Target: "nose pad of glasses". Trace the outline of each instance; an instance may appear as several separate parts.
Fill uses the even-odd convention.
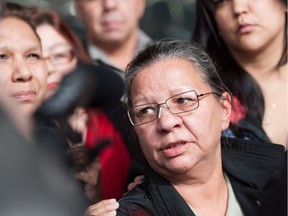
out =
[[[161,116],[162,109],[163,107],[162,106],[158,106],[158,113],[157,118],[159,119]],[[170,108],[167,104],[166,106],[168,112],[169,111],[171,114],[172,112],[170,110]]]
[[[158,108],[158,113],[157,118],[159,119],[161,115],[162,107],[160,105]]]

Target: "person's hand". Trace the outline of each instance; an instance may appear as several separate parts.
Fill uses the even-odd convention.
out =
[[[84,142],[85,144],[87,128],[86,126],[88,119],[88,115],[87,111],[83,108],[77,107],[79,108],[76,108],[73,114],[68,118],[68,122],[70,126],[73,130],[74,131],[82,135],[82,142],[80,143],[76,143],[70,144],[70,148],[72,144],[73,148],[74,147],[78,145],[83,145]]]
[[[75,178],[83,182],[84,186],[84,190],[85,196],[89,199],[94,202],[97,202],[101,200],[101,190],[100,171],[100,162],[99,158],[96,158],[95,160],[91,162],[88,166],[86,166],[84,170],[80,172],[76,173]]]
[[[93,205],[89,206],[84,215],[85,216],[116,216],[116,210],[119,206],[119,203],[115,200],[117,199],[106,199],[108,200],[103,200]]]
[[[128,192],[135,188],[138,184],[141,184],[144,180],[144,175],[140,175],[140,176],[135,177],[133,182],[129,184],[127,188]]]
[[[86,130],[86,124],[88,119],[88,115],[86,110],[83,108],[79,107],[77,108],[76,108],[73,114],[69,117],[68,121],[70,125],[76,132],[80,133],[84,133]]]

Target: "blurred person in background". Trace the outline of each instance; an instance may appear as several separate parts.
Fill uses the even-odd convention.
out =
[[[40,141],[35,138],[33,132],[21,127],[29,127],[33,126],[32,115],[44,100],[46,91],[48,72],[42,54],[42,50],[40,40],[31,22],[30,18],[19,12],[19,7],[7,4],[3,11],[0,21],[0,85],[2,90],[0,116],[1,114],[0,134],[1,132],[1,176],[0,181],[2,197],[0,207],[0,215],[55,215],[59,216],[72,215],[79,215],[86,206],[83,201],[78,186],[70,177],[62,160],[53,160],[56,158],[51,158],[50,152],[44,152],[36,145]],[[3,111],[2,107],[8,107],[10,108]],[[34,125],[33,130],[34,132],[34,127],[40,127],[40,125]],[[55,135],[50,132],[50,136]]]
[[[234,136],[246,139],[258,140],[262,140],[283,145],[287,150],[287,137],[288,133],[287,120],[287,15],[287,1],[283,0],[257,0],[253,1],[245,0],[240,1],[236,0],[227,1],[223,0],[198,0],[197,5],[196,26],[192,40],[197,42],[202,45],[216,62],[220,75],[235,97],[234,102],[236,113],[231,116],[232,127],[223,134],[226,136]],[[233,129],[236,124],[236,130]]]
[[[114,1],[108,0],[76,0],[76,7],[78,18],[84,23],[86,31],[86,41],[84,41],[87,50],[90,56],[94,60],[100,60],[100,61],[113,66],[121,71],[124,71],[127,65],[132,59],[142,48],[151,43],[151,39],[139,28],[139,23],[145,9],[145,0],[118,0]]]
[[[50,96],[54,93],[61,82],[63,77],[67,74],[72,72],[75,68],[78,62],[86,63],[91,62],[83,47],[81,43],[75,34],[66,23],[62,20],[58,14],[54,12],[50,12],[36,8],[31,8],[28,13],[30,13],[34,23],[36,27],[36,31],[39,36],[40,37],[43,51],[43,56],[46,61],[46,63],[48,70],[47,90],[46,97]]]
[[[19,104],[19,111],[24,115],[32,115],[38,106],[43,102],[46,92],[46,80],[48,75],[45,63],[42,58],[42,50],[39,37],[37,35],[29,24],[29,19],[28,21],[23,18],[18,18],[13,15],[7,15],[6,19],[2,18],[1,23],[2,23],[1,32],[1,71],[2,71],[0,80],[1,82],[1,89],[6,92],[9,96],[11,98]],[[19,30],[23,30],[23,34],[15,34],[13,31],[15,30],[15,26],[19,27]]]
[[[120,197],[125,191],[130,171],[130,156],[127,147],[127,139],[125,134],[115,124],[116,121],[120,125],[124,119],[119,110],[121,103],[120,101],[114,101],[112,107],[104,108],[77,108],[73,115],[69,118],[69,124],[62,123],[62,128],[67,127],[71,133],[71,129],[80,134],[80,139],[72,140],[68,140],[70,148],[68,155],[74,158],[73,162],[75,166],[76,178],[82,182],[86,195],[93,203],[105,199],[115,197]],[[64,76],[72,72],[75,68],[77,63],[90,62],[89,58],[75,34],[57,13],[34,7],[25,9],[27,14],[32,18],[43,47],[43,55],[48,67],[48,96],[53,95],[61,82]],[[89,157],[89,151],[106,143],[105,147],[95,159]],[[113,116],[115,113],[119,113],[117,117]],[[114,89],[119,89],[115,85]]]

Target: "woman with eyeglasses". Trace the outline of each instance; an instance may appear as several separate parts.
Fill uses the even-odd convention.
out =
[[[288,68],[287,61],[287,0],[256,0],[252,1],[246,0],[198,0],[196,3],[196,26],[194,30],[192,40],[202,45],[211,57],[216,63],[219,69],[219,73],[224,82],[235,97],[234,104],[237,108],[235,114],[231,116],[232,123],[230,129],[224,132],[225,136],[235,136],[240,138],[256,140],[262,140],[283,145],[287,149],[288,140],[287,113],[287,72]]]
[[[77,108],[73,115],[69,119],[69,125],[64,125],[64,127],[72,127],[73,130],[81,134],[82,138],[76,143],[68,139],[70,148],[67,154],[72,157],[75,168],[75,176],[83,185],[84,192],[87,198],[93,203],[100,201],[100,200],[115,197],[120,197],[125,192],[128,179],[130,172],[131,157],[128,151],[126,138],[122,131],[115,125],[117,121],[121,122],[124,115],[118,108],[110,115],[110,108],[104,109],[100,108],[88,109]],[[52,96],[58,88],[64,76],[72,72],[78,62],[83,63],[89,63],[90,60],[79,39],[76,35],[60,16],[55,12],[35,7],[25,8],[25,13],[29,15],[32,19],[37,32],[41,40],[43,51],[43,55],[47,65],[48,71],[48,92],[47,97]],[[92,159],[88,154],[102,144],[104,146],[99,154]],[[114,104],[121,106],[121,101],[115,101]],[[110,67],[106,65],[102,67]],[[105,146],[105,142],[109,144]],[[117,179],[116,183],[113,181]]]
[[[125,81],[126,89],[124,99],[130,121],[146,160],[145,181],[117,201],[109,200],[102,204],[106,211],[111,210],[106,215],[160,215],[178,216],[199,215],[238,215],[258,216],[269,215],[285,215],[286,200],[278,199],[285,197],[280,184],[280,176],[285,151],[283,145],[274,145],[237,139],[221,138],[222,131],[228,128],[230,120],[232,98],[228,90],[221,80],[212,61],[205,52],[196,45],[189,42],[170,39],[165,39],[158,42],[142,51],[127,67]],[[85,215],[102,215],[103,211],[98,205],[90,206]]]
[[[50,96],[55,92],[61,81],[64,76],[72,72],[75,68],[78,61],[84,63],[88,63],[90,60],[83,47],[80,40],[78,39],[76,35],[57,13],[50,11],[46,11],[36,7],[28,8],[27,11],[31,17],[36,28],[37,33],[41,39],[41,41],[43,52],[43,57],[46,62],[48,70],[48,76],[47,85],[48,89],[46,97]]]

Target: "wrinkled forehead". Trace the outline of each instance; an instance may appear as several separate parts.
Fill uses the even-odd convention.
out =
[[[31,44],[31,46],[39,47],[41,49],[40,39],[39,38],[37,34],[28,23],[23,20],[20,19],[15,17],[5,17],[0,20],[0,41],[3,43],[15,40],[24,44]]]
[[[137,95],[138,93],[145,94],[145,92],[151,92],[158,93],[166,91],[173,93],[177,93],[182,90],[182,91],[194,89],[197,90],[209,88],[201,75],[201,71],[188,60],[180,59],[165,59],[158,61],[154,62],[143,68],[139,71],[132,81],[131,85],[131,89],[130,96]]]

